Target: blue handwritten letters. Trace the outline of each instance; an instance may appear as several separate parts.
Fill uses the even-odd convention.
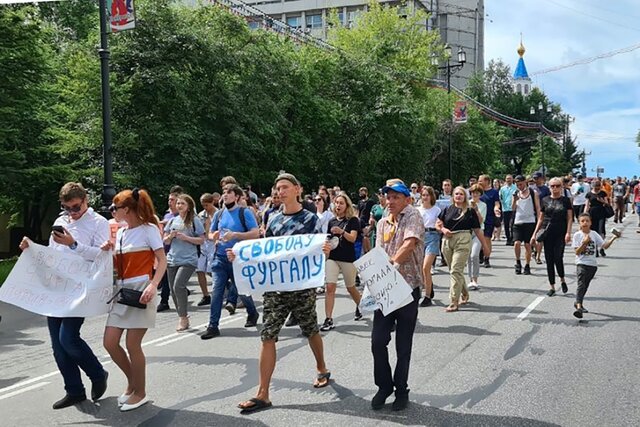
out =
[[[237,242],[232,249],[236,257],[233,263],[234,275],[239,294],[254,295],[273,291],[280,292],[293,291],[318,287],[324,285],[325,265],[325,256],[321,249],[326,237],[322,234],[305,234],[299,235],[283,236]]]

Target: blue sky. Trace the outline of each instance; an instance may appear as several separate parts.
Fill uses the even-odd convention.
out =
[[[605,2],[598,0],[485,0],[485,65],[492,59],[500,58],[514,69],[518,58],[516,50],[522,33],[526,52],[524,59],[530,75],[542,70],[612,51],[640,44],[640,0],[620,0]],[[571,127],[572,134],[577,137],[579,148],[592,153],[587,158],[588,176],[594,176],[596,166],[605,167],[605,176],[626,176],[640,175],[639,149],[634,141],[640,127],[640,48],[630,52],[561,70],[532,76],[533,84],[542,89],[553,102],[561,104],[565,112],[576,118]]]

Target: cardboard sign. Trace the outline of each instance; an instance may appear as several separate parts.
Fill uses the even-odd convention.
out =
[[[102,251],[93,262],[86,261],[81,256],[60,251],[44,246],[29,242],[29,248],[23,252],[10,274],[0,289],[0,300],[17,306],[37,314],[53,317],[87,317],[101,315],[108,312],[109,307],[107,303],[113,292],[113,260],[111,251]]]
[[[282,236],[242,241],[235,244],[232,249],[236,257],[233,263],[234,278],[239,293],[245,295],[259,295],[265,292],[275,291],[280,292],[295,291],[323,286],[325,277],[325,256],[321,249],[327,237],[323,234],[306,234],[301,235]]]
[[[389,261],[389,257],[381,247],[376,247],[370,251],[354,263],[365,289],[361,298],[360,309],[363,311],[373,311],[377,309],[381,310],[384,316],[410,303],[413,299],[411,287],[393,265]]]

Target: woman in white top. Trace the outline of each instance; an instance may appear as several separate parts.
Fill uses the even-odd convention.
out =
[[[124,392],[118,399],[122,412],[138,408],[149,401],[146,391],[146,363],[141,343],[147,329],[155,326],[156,307],[155,300],[158,286],[165,272],[167,264],[157,219],[151,199],[145,190],[123,190],[114,197],[111,210],[116,221],[125,221],[128,225],[117,232],[115,245],[109,240],[102,245],[103,250],[115,250],[114,264],[118,279],[118,288],[125,288],[142,292],[139,303],[147,305],[145,309],[114,302],[108,317],[103,338],[104,346],[117,366],[122,370],[128,381]],[[126,344],[127,352],[120,345],[121,338],[125,330],[127,331]],[[154,263],[158,264],[154,272]]]
[[[333,214],[329,209],[328,211],[327,199],[317,194],[314,198],[314,202],[316,209],[316,214],[319,218],[318,222],[318,226],[323,234],[328,234],[328,225],[329,221],[333,218]]]
[[[436,197],[434,189],[430,186],[423,186],[421,193],[421,205],[418,209],[423,219],[425,230],[425,255],[423,265],[423,276],[425,292],[425,296],[419,306],[424,307],[432,305],[432,300],[434,296],[433,284],[431,270],[435,260],[440,252],[440,248],[441,234],[435,228],[437,220],[441,210],[436,204]]]
[[[525,258],[524,275],[531,275],[530,264],[532,253],[532,249],[530,241],[537,222],[536,214],[539,210],[537,195],[528,187],[524,176],[518,175],[515,180],[518,191],[514,193],[512,205],[512,211],[515,212],[513,229],[514,251],[516,260],[515,269],[516,274],[522,274],[521,255],[521,249],[523,243],[525,247]]]
[[[468,272],[470,279],[470,283],[468,287],[471,290],[476,290],[479,288],[478,281],[480,266],[479,256],[482,245],[478,238],[473,234],[471,250],[468,262]],[[480,199],[484,191],[482,185],[476,184],[469,189],[472,197],[469,203],[471,208],[475,209],[479,219],[480,225],[480,229],[484,231],[484,219],[486,218],[487,208],[486,203],[482,202]]]

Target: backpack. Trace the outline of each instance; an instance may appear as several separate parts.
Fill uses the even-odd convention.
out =
[[[200,258],[201,254],[202,254],[200,245],[196,245],[197,257]],[[195,221],[192,221],[192,225],[194,236],[196,233]],[[172,223],[175,217],[171,219],[169,223],[169,227]]]
[[[214,215],[214,216],[210,230],[217,230],[219,225],[219,220],[221,215],[224,210],[225,209],[219,209]],[[246,219],[244,213],[246,208],[244,207],[239,207],[239,216],[242,227],[244,232],[249,231],[249,230],[246,224]]]

